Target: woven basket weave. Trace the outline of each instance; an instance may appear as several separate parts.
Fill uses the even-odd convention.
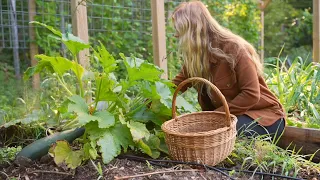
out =
[[[225,98],[216,86],[207,80],[202,78],[194,77],[186,80],[179,84],[173,96],[172,107],[172,119],[166,122],[161,126],[165,134],[165,140],[168,147],[170,157],[175,160],[187,162],[195,162],[214,166],[225,159],[233,151],[236,137],[236,127],[237,117],[229,113],[229,108]],[[176,117],[176,97],[181,88],[191,82],[201,82],[209,85],[219,96],[224,106],[225,112],[206,111],[186,114]]]

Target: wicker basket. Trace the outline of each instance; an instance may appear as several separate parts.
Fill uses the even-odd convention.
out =
[[[237,117],[229,113],[229,108],[225,98],[216,86],[207,80],[202,78],[194,77],[186,80],[179,84],[173,96],[172,107],[172,119],[166,122],[161,126],[165,134],[165,140],[168,147],[169,153],[172,159],[187,162],[195,162],[213,166],[224,160],[233,151],[236,137],[236,127]],[[209,85],[219,96],[224,106],[225,112],[206,111],[186,114],[176,117],[176,97],[181,88],[185,86],[187,83],[194,82],[202,82]]]

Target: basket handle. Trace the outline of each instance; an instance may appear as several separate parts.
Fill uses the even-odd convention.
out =
[[[223,105],[226,113],[227,125],[228,126],[232,125],[231,124],[231,120],[229,108],[227,102],[225,98],[219,89],[209,81],[203,78],[197,77],[191,77],[193,78],[189,78],[181,82],[177,87],[175,91],[173,96],[172,107],[172,118],[175,119],[176,119],[176,98],[178,94],[179,91],[187,84],[191,82],[199,81],[204,83],[208,85],[217,93],[219,97],[222,102]]]

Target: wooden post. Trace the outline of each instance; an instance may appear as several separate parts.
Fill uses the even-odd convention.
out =
[[[33,25],[29,24],[29,29],[30,47],[30,52],[31,66],[34,66],[38,63],[37,62],[35,59],[35,55],[39,54],[38,53],[38,46],[35,41],[35,29]],[[29,21],[34,21],[36,13],[36,5],[35,0],[29,0],[28,3],[29,17]],[[32,84],[34,89],[39,90],[40,88],[40,76],[39,74],[35,74],[33,77],[33,81]]]
[[[74,35],[77,36],[85,42],[88,43],[89,41],[88,31],[87,14],[86,1],[80,0],[71,0],[72,29]],[[81,51],[78,56],[78,59],[81,65],[85,68],[87,68],[89,65],[89,56],[88,58],[89,53],[89,49],[84,49],[86,50]]]
[[[319,24],[320,18],[320,1],[318,0],[313,0],[313,61],[316,62],[320,62],[320,57],[319,53],[320,49],[320,22]]]
[[[162,78],[166,79],[168,78],[166,52],[166,46],[165,25],[165,17],[164,4],[164,0],[151,0],[152,21],[152,27],[153,45],[153,49],[154,63],[162,69],[164,70],[164,74],[162,74]]]
[[[261,31],[261,35],[260,39],[261,37],[260,41],[261,40],[260,60],[262,64],[264,61],[264,10],[261,10],[261,24],[262,28]]]
[[[268,6],[271,1],[272,0],[268,0],[262,1],[264,0],[259,0],[258,7],[260,9],[261,21],[261,25],[262,27],[260,37],[261,48],[260,53],[260,58],[262,64],[264,61],[264,11],[267,6]]]

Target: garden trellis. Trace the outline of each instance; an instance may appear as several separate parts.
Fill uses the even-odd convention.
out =
[[[64,33],[70,31],[72,27],[75,33],[75,28],[82,29],[85,27],[85,20],[79,19],[78,27],[74,24],[73,19],[75,12],[72,12],[72,3],[78,3],[78,11],[85,4],[85,8],[87,12],[87,24],[89,41],[94,39],[102,41],[108,48],[113,47],[113,49],[119,48],[126,53],[139,53],[141,58],[147,59],[152,61],[152,1],[146,0],[135,0],[131,1],[127,0],[118,1],[110,0],[97,0],[93,1],[71,0],[33,0],[29,1],[23,0],[1,0],[0,29],[1,33],[0,38],[0,49],[17,49],[18,52],[24,55],[23,59],[28,59],[27,55],[29,51],[32,58],[38,51],[36,44],[43,44],[46,40],[51,49],[59,48],[61,55],[66,56],[63,45],[54,46],[51,36],[41,36],[40,27],[37,27],[36,32],[29,32],[29,28],[33,31],[32,25],[29,26],[29,21],[34,20],[45,23],[59,29]],[[167,21],[169,16],[173,9],[182,0],[174,0],[160,1],[156,0],[154,4],[155,9],[164,5],[164,11],[160,11],[155,14],[154,20],[159,21],[158,13],[165,13],[165,21]],[[158,37],[162,46],[160,52],[165,57],[165,32],[158,32],[163,35]],[[15,37],[13,31],[16,27],[18,31],[16,38],[19,45],[14,46],[14,41]],[[10,18],[11,13],[15,14],[16,20],[16,26]],[[136,44],[124,44],[128,39],[135,40]],[[123,39],[122,44],[115,44],[119,38]],[[165,25],[160,23],[163,27],[157,27],[165,31]],[[33,38],[37,39],[37,43],[31,44]],[[163,63],[166,67],[166,59],[162,56]],[[16,10],[12,10],[12,4],[15,4]],[[166,35],[170,35],[169,31]],[[158,48],[161,47],[154,45]]]

